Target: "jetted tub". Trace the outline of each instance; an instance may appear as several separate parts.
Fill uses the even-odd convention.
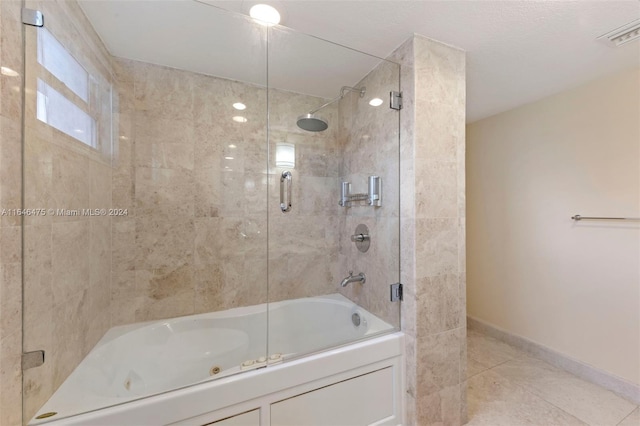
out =
[[[369,340],[351,345],[346,344],[393,332],[393,327],[339,294],[271,303],[267,304],[111,328],[35,416],[56,411],[55,416],[39,420],[35,418],[28,424],[110,424],[140,415],[144,422],[134,424],[160,424],[149,414],[139,410],[127,417],[127,405],[134,411],[157,403],[152,400],[162,398],[162,407],[167,408],[167,399],[186,391],[223,392],[224,383],[243,381],[251,388],[250,378],[267,372],[286,374],[287,365],[298,365],[307,358],[323,360],[333,352],[345,354],[350,360],[349,346],[366,344]],[[160,418],[163,425],[227,407],[218,395],[217,402],[173,418],[170,412]],[[360,362],[350,361],[330,368],[324,367],[327,373],[340,373],[350,366],[357,367]],[[301,384],[320,379],[314,374],[305,379],[301,374]],[[402,345],[387,343],[388,349],[397,352]],[[271,394],[279,390],[267,387]],[[324,353],[319,351],[338,347]],[[273,376],[270,380],[283,380]],[[112,414],[125,417],[112,418]]]

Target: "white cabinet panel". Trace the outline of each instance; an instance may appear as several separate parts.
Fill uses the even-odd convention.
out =
[[[211,425],[220,426],[260,426],[260,418],[259,409],[257,409],[252,411],[241,414],[221,420],[211,423],[205,426]]]
[[[395,415],[393,368],[389,367],[361,376],[275,403],[271,405],[271,426],[333,426],[370,425]]]

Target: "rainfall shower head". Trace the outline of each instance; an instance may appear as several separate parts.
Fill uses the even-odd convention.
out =
[[[312,132],[318,132],[326,130],[328,128],[328,124],[327,120],[315,114],[315,113],[329,105],[343,98],[346,91],[358,92],[360,97],[363,98],[366,92],[366,87],[359,88],[355,88],[347,86],[343,86],[340,91],[340,94],[335,98],[315,109],[306,114],[299,116],[297,120],[297,126],[304,130]]]
[[[299,116],[297,120],[297,126],[302,129],[307,131],[316,132],[323,131],[328,128],[328,122],[323,118],[314,114],[309,113]]]

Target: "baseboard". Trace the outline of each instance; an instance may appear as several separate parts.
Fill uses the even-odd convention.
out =
[[[497,339],[503,341],[548,363],[571,373],[583,379],[605,388],[629,400],[635,404],[640,404],[640,386],[607,372],[584,363],[536,342],[530,340],[503,330],[493,325],[473,317],[467,315],[467,326],[471,329],[477,330]]]

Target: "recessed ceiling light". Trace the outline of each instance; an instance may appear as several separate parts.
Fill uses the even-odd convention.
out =
[[[7,67],[3,67],[0,67],[0,73],[3,75],[10,77],[15,77],[19,76],[19,73]]]
[[[232,160],[235,158],[230,156],[228,156],[223,157],[227,160]]]
[[[382,105],[384,101],[382,99],[378,98],[374,98],[369,101],[369,105],[376,107]]]
[[[237,109],[238,110],[244,110],[246,109],[246,105],[240,102],[238,102],[233,104],[233,108]]]
[[[227,146],[230,147],[228,148],[235,149],[236,147],[236,145],[235,144],[231,144]]]
[[[249,15],[257,22],[263,25],[270,26],[277,25],[280,21],[280,14],[274,7],[264,4],[257,4],[250,8]]]
[[[233,119],[233,121],[240,123],[246,123],[248,119],[242,116],[235,116],[231,119]]]

